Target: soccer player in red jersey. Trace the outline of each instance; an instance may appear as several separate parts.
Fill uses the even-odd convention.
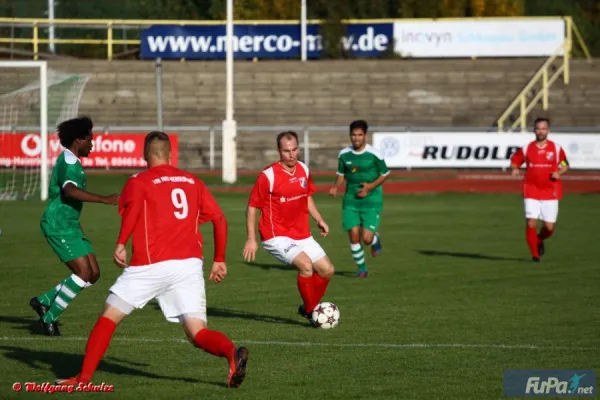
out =
[[[295,266],[298,270],[297,283],[303,302],[297,311],[310,321],[313,310],[320,302],[334,273],[334,267],[326,253],[310,233],[309,215],[315,220],[322,236],[327,236],[329,228],[317,208],[312,196],[315,189],[308,167],[298,159],[299,152],[298,137],[295,132],[281,132],[277,137],[277,144],[280,160],[269,166],[260,173],[252,190],[247,207],[247,239],[243,252],[246,261],[254,261],[258,247],[255,234],[256,210],[260,210],[259,232],[263,248],[278,260],[286,264]]]
[[[520,167],[525,163],[526,171],[523,183],[523,189],[526,223],[526,239],[534,262],[538,262],[545,251],[544,240],[553,235],[559,207],[558,203],[562,198],[562,188],[561,175],[567,171],[569,166],[565,152],[561,146],[552,141],[548,140],[548,136],[550,128],[550,121],[545,118],[537,118],[534,123],[536,140],[517,150],[511,158],[512,176],[520,176]],[[536,231],[538,218],[542,221],[543,225],[539,233]]]
[[[168,321],[182,323],[185,333],[193,345],[213,355],[227,359],[229,367],[228,387],[238,387],[245,379],[248,350],[243,347],[235,348],[234,344],[223,333],[207,329],[205,286],[202,269],[203,265],[202,237],[197,225],[210,221],[213,225],[215,245],[214,261],[209,279],[217,283],[222,282],[227,273],[225,259],[227,236],[227,222],[218,204],[204,183],[193,175],[169,165],[171,157],[171,148],[168,136],[164,133],[154,131],[145,136],[144,156],[148,164],[148,170],[130,177],[123,190],[119,206],[119,212],[122,218],[121,229],[113,257],[116,265],[126,268],[110,290],[102,316],[98,319],[89,337],[81,372],[74,378],[57,380],[58,384],[89,383],[107,349],[117,325],[136,308],[143,308],[152,298],[157,298],[162,311]],[[128,266],[126,245],[133,234],[132,256]]]

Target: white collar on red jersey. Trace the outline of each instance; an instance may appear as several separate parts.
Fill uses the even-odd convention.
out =
[[[295,175],[297,169],[298,163],[295,164],[293,169],[292,171],[288,171],[282,163],[281,161],[277,163],[282,170],[286,173],[292,176]]]

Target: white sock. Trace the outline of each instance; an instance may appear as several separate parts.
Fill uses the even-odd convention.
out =
[[[364,270],[366,269],[365,258],[365,254],[360,243],[351,243],[350,246],[352,254],[352,256],[359,269],[363,269]]]
[[[93,284],[89,282],[85,282],[85,286],[84,284],[83,288],[88,288],[92,286]]]
[[[379,240],[378,237],[377,233],[375,236],[374,234],[373,242],[372,240],[371,246],[373,246],[377,244]]]

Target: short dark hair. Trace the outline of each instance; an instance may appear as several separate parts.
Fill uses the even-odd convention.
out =
[[[84,139],[92,134],[93,123],[90,117],[86,116],[82,116],[61,122],[57,127],[58,135],[60,142],[63,147],[68,148],[78,139]]]
[[[549,118],[543,117],[539,117],[535,119],[533,126],[535,127],[538,123],[542,122],[546,122],[548,125],[549,127],[551,124]]]
[[[170,139],[166,133],[161,131],[152,131],[146,135],[144,142],[144,153],[147,157],[151,155],[157,156],[163,158],[167,158],[168,154],[171,149]]]
[[[368,130],[368,125],[366,121],[364,120],[354,120],[350,125],[350,133],[352,133],[352,131],[356,129],[360,129],[366,134]]]
[[[299,145],[299,143],[298,136],[296,132],[290,131],[286,131],[279,133],[277,136],[277,148],[280,149],[281,141],[283,138],[290,139],[294,138]]]

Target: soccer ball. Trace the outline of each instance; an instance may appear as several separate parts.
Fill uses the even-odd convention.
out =
[[[335,327],[339,324],[340,316],[340,311],[338,307],[334,304],[330,302],[322,302],[315,307],[312,313],[312,321],[315,326],[319,328],[326,329],[330,329]]]

